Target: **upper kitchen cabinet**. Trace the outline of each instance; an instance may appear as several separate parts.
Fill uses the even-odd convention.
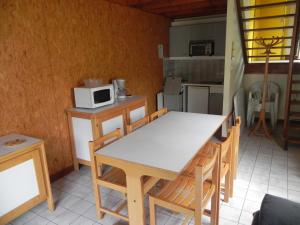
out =
[[[189,50],[191,42],[204,41],[212,41],[214,46],[213,45],[214,50],[212,55],[219,56],[225,56],[225,45],[226,27],[226,23],[225,18],[221,17],[217,18],[212,18],[204,20],[204,19],[199,20],[181,21],[173,22],[169,32],[170,36],[170,57],[175,57],[190,56],[190,52]]]

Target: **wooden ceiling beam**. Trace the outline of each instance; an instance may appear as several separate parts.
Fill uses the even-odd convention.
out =
[[[126,6],[134,7],[150,13],[162,15],[171,18],[184,18],[198,16],[214,15],[218,14],[222,14],[226,13],[227,0],[107,0],[107,1],[118,4]]]
[[[161,14],[160,13],[166,14],[165,13],[181,11],[194,10],[192,9],[197,10],[202,9],[211,10],[212,8],[210,4],[206,2],[204,3],[200,3],[202,4],[197,3],[185,5],[169,7],[156,9],[150,10],[146,10],[153,13]]]
[[[209,10],[203,10],[197,9],[199,10],[190,10],[186,11],[176,12],[165,13],[164,15],[167,17],[173,18],[176,19],[191,17],[205,16],[216,15],[222,14],[226,14],[227,9]]]
[[[133,7],[137,6],[149,3],[149,2],[153,2],[155,0],[109,0],[109,2],[116,3],[121,5],[130,6],[135,6]]]
[[[142,5],[141,8],[145,10],[152,10],[164,8],[168,8],[178,6],[187,5],[195,3],[206,3],[209,1],[205,0],[155,0],[157,1],[152,1],[148,3]]]

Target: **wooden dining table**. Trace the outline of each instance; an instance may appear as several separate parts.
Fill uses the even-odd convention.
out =
[[[144,189],[143,176],[148,176],[159,179],[174,180],[189,163],[198,152],[220,127],[226,118],[225,116],[180,112],[174,112],[172,111],[144,126],[132,133],[95,152],[97,162],[117,167],[124,170],[126,174],[128,213],[130,225],[145,225],[144,197]]]

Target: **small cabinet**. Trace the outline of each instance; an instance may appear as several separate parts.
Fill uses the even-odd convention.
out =
[[[49,178],[48,170],[43,141],[41,140],[22,135],[14,134],[0,137],[0,178],[1,182],[0,189],[0,224],[5,224],[29,210],[43,201],[47,200],[49,209],[54,211],[54,205]]]
[[[147,102],[146,97],[138,96],[134,96],[122,100],[118,100],[113,104],[95,109],[88,109],[74,108],[67,110],[72,147],[74,165],[75,169],[79,169],[78,164],[90,165],[89,141],[95,140],[103,135],[105,135],[114,130],[120,128],[123,135],[126,135],[126,125],[136,121],[144,117],[148,114],[147,109]]]

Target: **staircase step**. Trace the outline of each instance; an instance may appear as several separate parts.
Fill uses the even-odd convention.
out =
[[[300,101],[296,100],[294,100],[290,102],[292,106],[293,105],[300,105]]]
[[[288,137],[288,139],[287,139],[289,143],[300,144],[300,138],[294,137]]]
[[[300,130],[300,125],[289,125],[289,130]]]
[[[296,90],[292,90],[291,93],[292,94],[300,94],[300,91]]]
[[[300,112],[290,112],[290,117],[297,118],[299,118],[300,120]]]
[[[273,3],[262,4],[252,5],[240,7],[242,8],[240,9],[244,11],[256,8],[260,8],[273,7],[283,5],[291,4],[295,4],[297,2],[294,0],[290,0],[292,1],[284,1]]]

